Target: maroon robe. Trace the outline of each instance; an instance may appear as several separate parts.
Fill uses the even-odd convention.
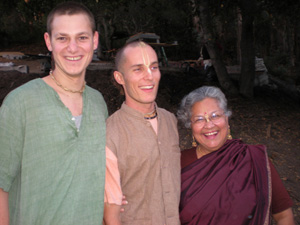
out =
[[[180,215],[181,223],[192,225],[251,225],[267,225],[270,221],[271,183],[268,159],[265,146],[261,145],[247,145],[239,140],[228,140],[220,149],[204,156],[182,169]]]

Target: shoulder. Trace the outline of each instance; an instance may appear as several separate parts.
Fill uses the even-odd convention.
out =
[[[266,146],[262,144],[251,145],[247,144],[248,148],[252,150],[256,150],[265,151],[267,150]]]
[[[106,122],[108,127],[109,125],[110,127],[115,125],[115,126],[117,125],[116,121],[120,120],[120,117],[122,113],[120,108],[119,110],[115,111],[112,115],[109,116]]]
[[[267,147],[264,145],[260,144],[254,145],[250,145],[248,144],[246,145],[250,152],[253,158],[254,157],[261,158],[263,157],[267,159],[268,158],[267,153]]]
[[[116,146],[119,142],[120,144],[121,136],[126,135],[128,135],[128,132],[126,132],[127,127],[123,124],[125,123],[124,120],[121,119],[122,115],[120,118],[121,110],[119,109],[107,118],[106,123],[106,145],[111,151],[115,153],[117,152],[117,148]]]
[[[163,108],[157,107],[157,111],[162,114],[164,115],[173,117],[174,116],[175,118],[175,115],[167,110]]]
[[[161,108],[158,107],[157,110],[158,114],[163,117],[166,118],[167,118],[176,122],[177,122],[177,120],[174,114],[170,112],[165,109]]]
[[[99,110],[103,112],[106,116],[106,118],[108,114],[107,110],[107,106],[103,96],[99,91],[88,86],[86,86],[86,94],[88,101],[90,104],[94,109],[95,110]]]
[[[181,153],[183,155],[191,155],[193,152],[195,154],[196,147],[192,147],[192,148],[182,150]]]
[[[125,119],[121,119],[125,117],[123,116],[122,115],[122,108],[120,108],[112,114],[107,118],[106,123],[107,134],[109,137],[109,134],[113,134],[118,131],[119,128],[122,127],[125,122]]]
[[[239,151],[249,151],[254,154],[266,153],[267,150],[265,145],[259,144],[254,145],[250,144],[247,144],[242,141],[243,140],[237,139],[233,139],[231,140],[227,140],[223,146],[223,148],[228,149],[228,148],[233,149],[235,149]]]
[[[91,98],[100,99],[104,101],[103,95],[97,90],[87,85],[86,86],[86,91],[89,97]]]
[[[195,147],[192,148],[183,150],[182,152],[181,150],[181,168],[183,168],[188,165],[197,160],[196,149]]]
[[[18,124],[22,124],[24,122],[26,115],[26,111],[36,102],[41,101],[40,99],[42,95],[41,92],[43,92],[42,79],[39,78],[28,82],[15,89],[8,94],[5,98],[0,108],[0,120],[4,120],[8,122],[12,127],[12,123]],[[18,122],[23,121],[20,123]]]
[[[38,79],[34,79],[22,85],[10,92],[10,94],[16,95],[21,94],[23,94],[27,92],[27,93],[30,92],[35,92],[38,88],[40,91],[43,81],[41,78],[36,78]]]
[[[23,100],[21,99],[28,98],[31,96],[34,97],[38,97],[39,95],[38,93],[42,91],[42,79],[38,78],[37,78],[26,83],[11,91],[5,98],[3,102],[3,106],[9,104],[13,104],[17,102],[23,102]]]

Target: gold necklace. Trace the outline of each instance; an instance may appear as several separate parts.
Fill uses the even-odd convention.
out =
[[[83,92],[85,88],[86,83],[85,81],[81,89],[77,91],[78,90],[72,90],[65,87],[60,84],[55,78],[52,73],[52,71],[51,69],[49,73],[51,78],[53,79],[57,86],[58,86],[64,90],[68,92],[75,93],[83,93]]]
[[[196,148],[196,154],[198,159],[205,155],[201,150],[201,148],[199,144]]]

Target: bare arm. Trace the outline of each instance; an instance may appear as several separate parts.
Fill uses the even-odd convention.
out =
[[[0,224],[3,225],[9,225],[9,215],[8,198],[8,193],[4,191],[0,187]]]
[[[124,198],[122,199],[122,193],[120,181],[120,175],[118,167],[118,161],[116,157],[112,151],[107,147],[106,148],[106,171],[105,184],[104,207],[104,216],[103,221],[105,225],[121,225],[120,215],[121,211],[125,211],[124,210],[120,204],[124,205],[128,203],[127,202]]]
[[[295,225],[294,218],[292,210],[292,208],[289,208],[283,211],[272,215],[274,219],[275,220],[277,225]]]
[[[120,213],[121,207],[122,206],[114,204],[104,203],[104,224],[107,225],[121,225],[120,217]]]

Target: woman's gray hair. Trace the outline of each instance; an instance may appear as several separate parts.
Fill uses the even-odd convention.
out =
[[[191,126],[191,111],[194,104],[205,99],[206,98],[213,98],[217,100],[219,106],[224,112],[227,117],[231,116],[231,111],[227,109],[227,100],[224,94],[219,88],[212,86],[203,86],[191,92],[183,98],[181,102],[180,107],[177,113],[177,118],[184,124],[186,128],[190,128]]]

